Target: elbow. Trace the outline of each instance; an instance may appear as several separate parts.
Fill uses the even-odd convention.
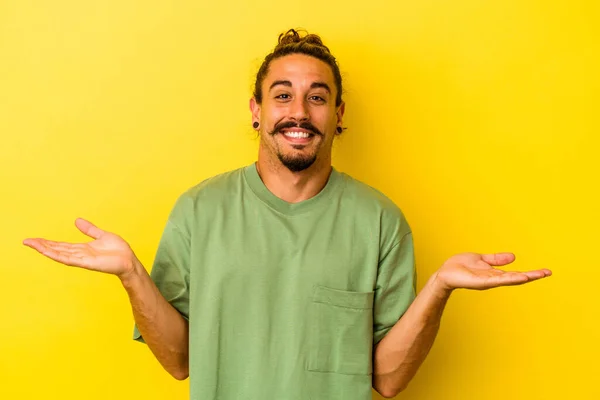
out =
[[[189,377],[189,361],[187,356],[181,358],[175,363],[169,366],[165,365],[164,366],[168,373],[177,380],[182,381]]]
[[[376,389],[376,390],[379,394],[381,396],[384,398],[393,398],[397,396],[398,394],[404,390],[404,388],[394,389],[391,388],[387,389]]]
[[[163,365],[172,377],[179,381],[183,381],[189,377],[189,354],[187,349],[183,348],[173,354],[169,364],[165,364]]]
[[[188,378],[189,376],[189,370],[186,366],[185,368],[181,367],[183,368],[178,368],[177,370],[169,371],[170,374],[177,380],[182,381]]]
[[[176,379],[180,381],[182,381],[188,378],[189,376],[190,375],[186,373],[183,373],[179,374],[173,374],[172,376]]]
[[[380,384],[373,387],[381,397],[385,398],[393,398],[406,389],[409,383],[398,383],[395,385],[390,385]]]

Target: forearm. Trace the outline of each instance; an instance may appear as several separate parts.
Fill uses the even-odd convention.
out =
[[[188,351],[188,323],[183,317],[162,295],[141,263],[137,262],[133,272],[125,277],[121,277],[121,281],[129,296],[136,325],[146,343],[157,359],[168,372],[177,379],[182,380],[188,377],[189,366]]]
[[[375,348],[374,355],[373,387],[384,397],[393,397],[405,388],[416,373],[432,346],[439,328],[442,314],[450,293],[439,289],[436,285],[434,274],[401,318]]]

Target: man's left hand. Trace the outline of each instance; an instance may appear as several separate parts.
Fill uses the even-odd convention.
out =
[[[442,291],[448,293],[455,289],[464,288],[468,289],[483,290],[503,286],[519,285],[546,277],[552,274],[551,270],[543,269],[522,272],[516,271],[503,271],[494,267],[503,266],[512,263],[515,259],[515,255],[511,253],[479,254],[475,253],[461,253],[449,258],[437,272],[434,277],[434,283],[437,289]]]

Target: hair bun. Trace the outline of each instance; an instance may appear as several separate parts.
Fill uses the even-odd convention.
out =
[[[266,56],[257,73],[254,88],[253,96],[258,104],[262,104],[263,98],[262,86],[265,79],[269,72],[269,66],[273,60],[290,55],[297,54],[301,54],[315,58],[327,64],[331,69],[336,88],[335,104],[337,108],[343,103],[342,98],[343,89],[342,84],[342,79],[337,61],[330,51],[328,47],[324,45],[320,37],[315,34],[309,34],[304,30],[302,35],[300,30],[290,29],[286,32],[279,34],[278,42],[273,51]]]
[[[329,50],[323,43],[321,39],[318,35],[314,34],[308,34],[307,32],[305,36],[300,35],[299,31],[293,29],[289,29],[288,31],[279,35],[278,44],[276,49],[281,48],[288,45],[300,45],[307,44],[316,46],[324,48],[328,53]]]

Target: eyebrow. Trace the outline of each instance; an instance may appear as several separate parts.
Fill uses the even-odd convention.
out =
[[[332,93],[328,84],[324,82],[313,82],[310,87],[312,89],[317,88],[321,88],[325,89],[328,93]],[[278,80],[276,81],[275,81],[270,85],[269,90],[273,89],[276,86],[281,85],[289,87],[292,87],[292,83],[288,80]]]

